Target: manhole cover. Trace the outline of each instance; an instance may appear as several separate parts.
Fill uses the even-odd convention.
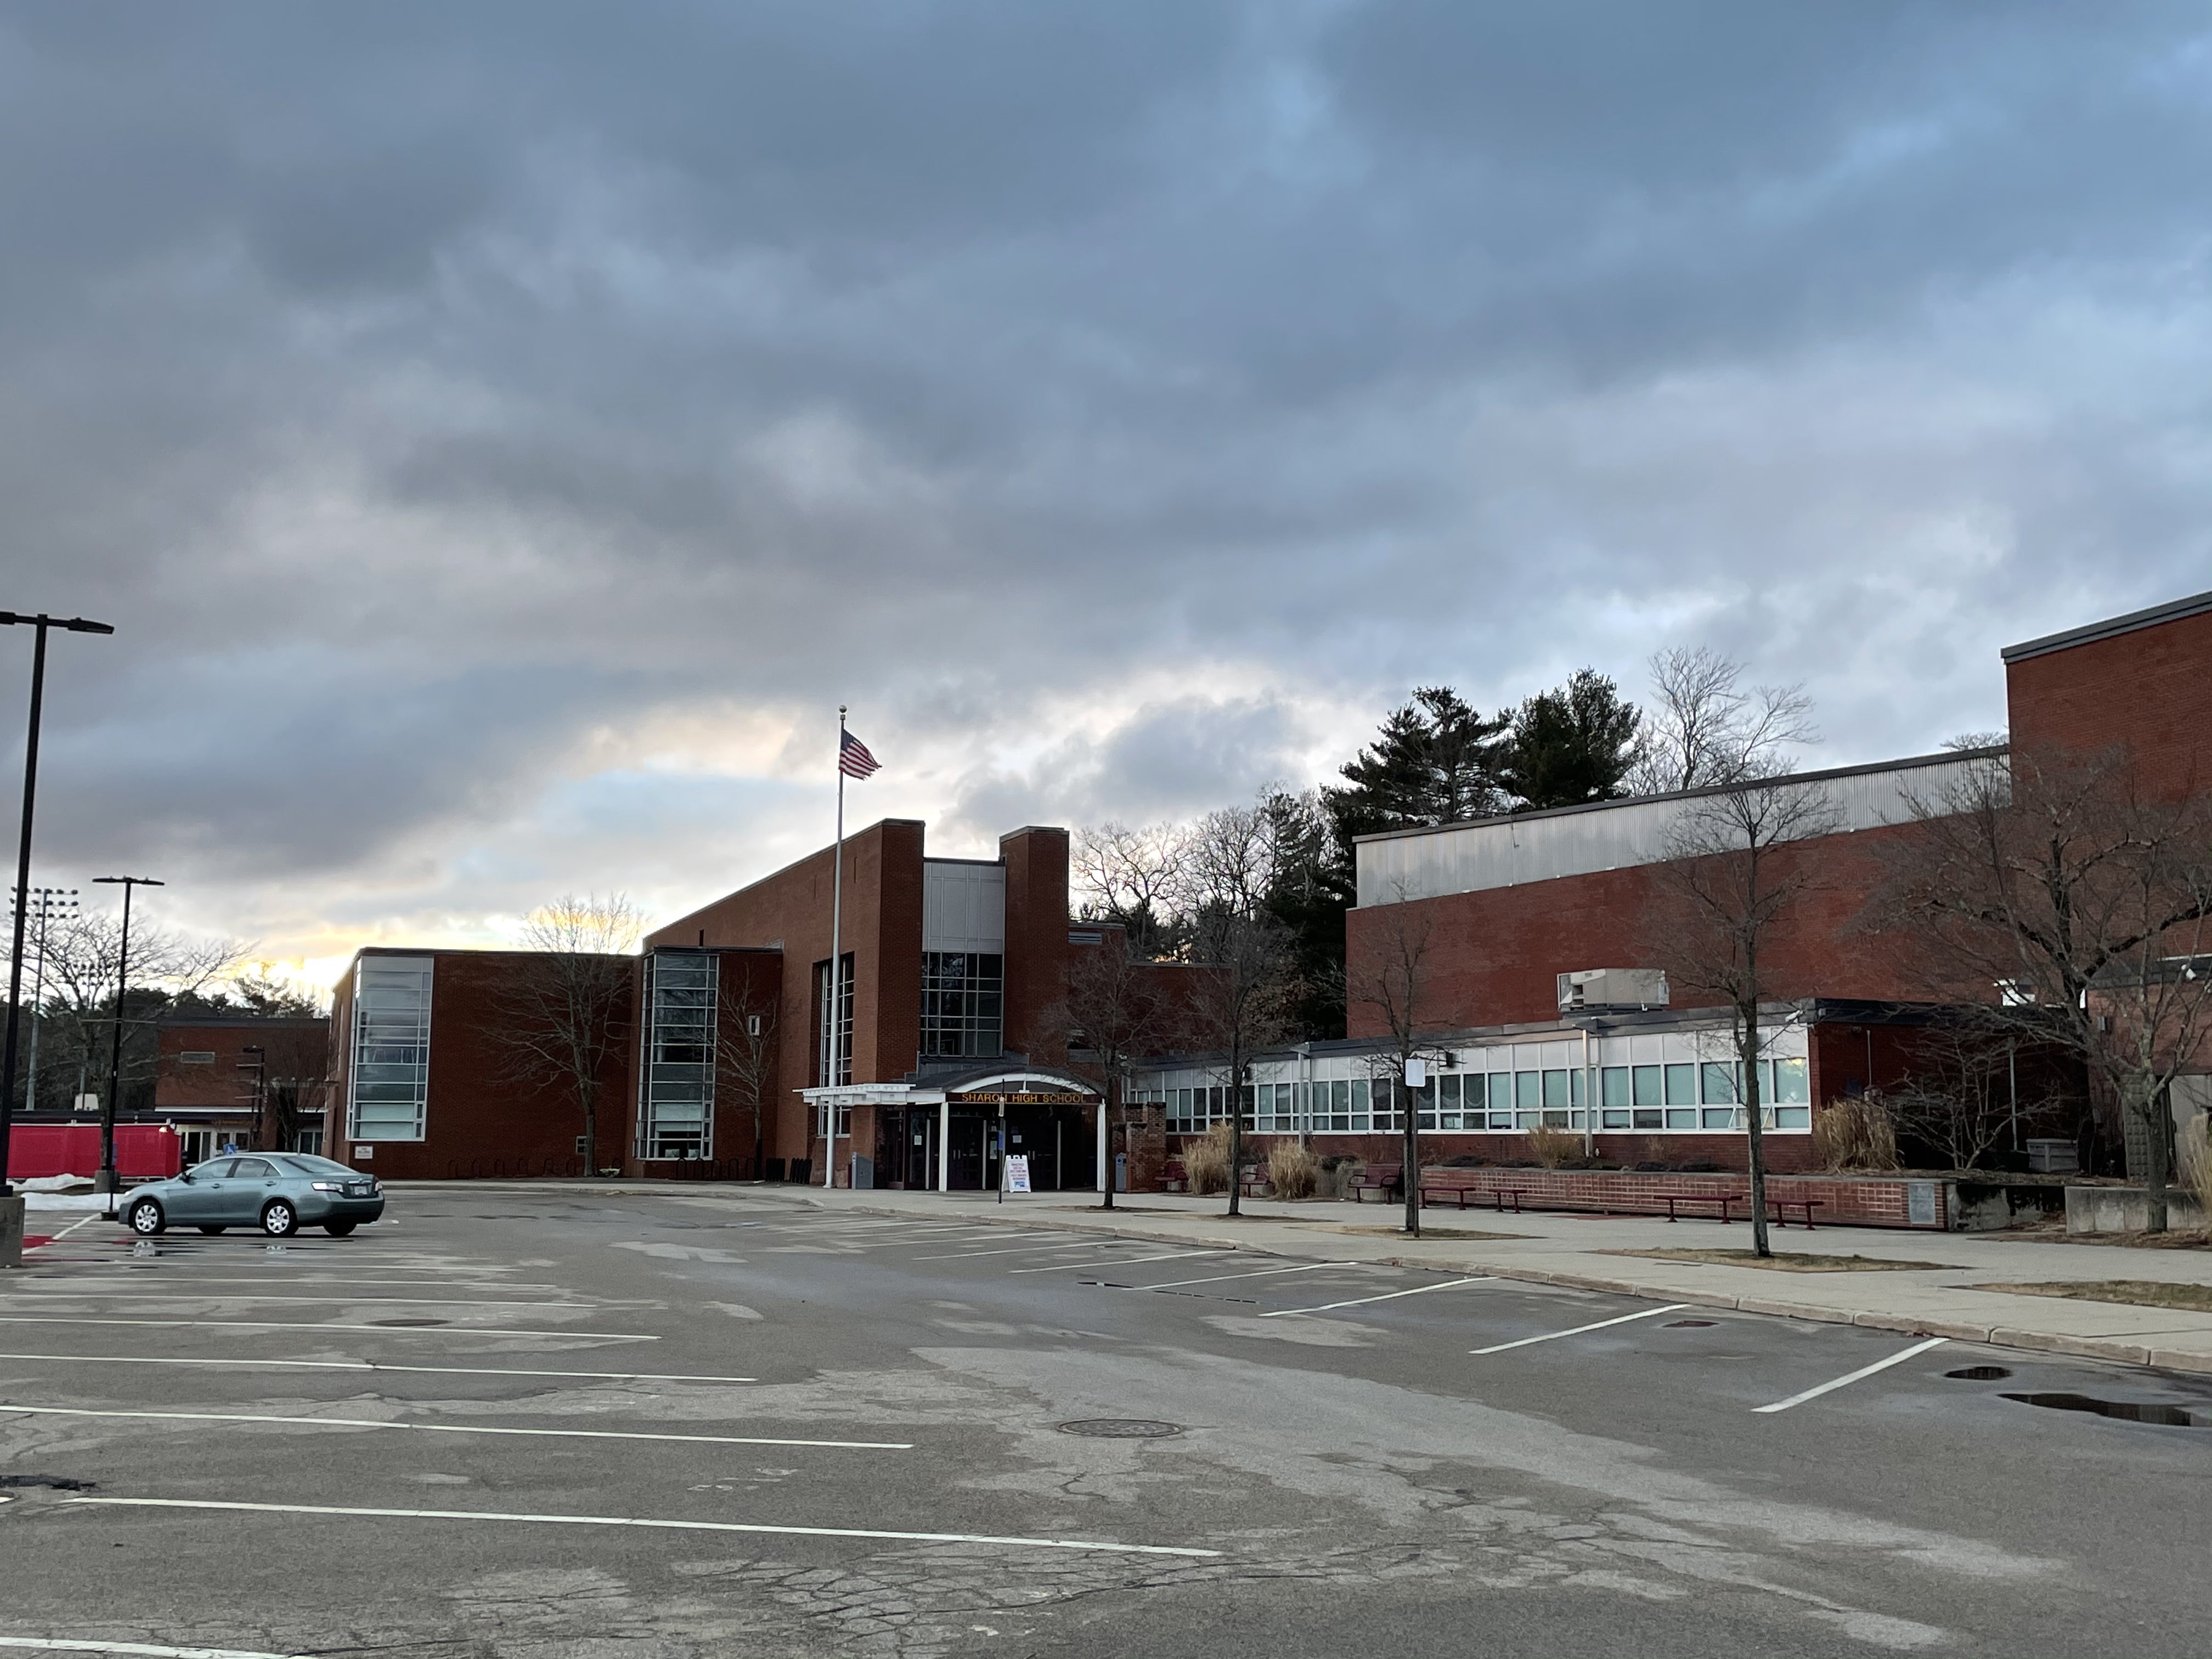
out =
[[[2212,1417],[2200,1417],[2185,1406],[2167,1403],[2108,1401],[2072,1393],[2003,1394],[2002,1398],[2051,1409],[2092,1413],[2118,1419],[2166,1426],[2193,1427],[2212,1426]]]
[[[1959,1380],[1985,1381],[2002,1380],[2013,1375],[2008,1368],[1988,1364],[1981,1364],[1965,1367],[1947,1371],[1944,1375],[1948,1378]]]
[[[76,1479],[34,1474],[0,1474],[0,1488],[40,1488],[67,1492],[82,1492],[93,1490],[97,1483]]]
[[[1700,1319],[1686,1319],[1678,1321],[1668,1322],[1668,1328],[1709,1328],[1713,1326],[1716,1322]]]
[[[1161,1420],[1115,1419],[1073,1420],[1058,1425],[1059,1431],[1089,1437],[1114,1438],[1151,1438],[1173,1437],[1182,1432],[1181,1425]]]
[[[448,1322],[440,1319],[421,1318],[387,1318],[367,1322],[371,1325],[394,1328],[419,1328],[439,1327],[446,1325]]]

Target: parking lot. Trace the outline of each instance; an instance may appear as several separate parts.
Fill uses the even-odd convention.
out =
[[[347,1239],[174,1233],[142,1242],[98,1219],[66,1231],[0,1289],[2,1646],[246,1653],[668,1654],[1275,1654],[1384,1644],[1407,1653],[2202,1653],[2212,1386],[2136,1370],[1489,1279],[1079,1235],[1028,1221],[827,1212],[792,1191],[450,1188],[398,1189],[386,1219]],[[2149,1407],[2167,1423],[2038,1406],[2014,1394]]]

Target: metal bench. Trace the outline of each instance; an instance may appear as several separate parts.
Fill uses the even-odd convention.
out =
[[[1367,1189],[1377,1190],[1387,1199],[1392,1192],[1401,1188],[1402,1164],[1378,1164],[1365,1169],[1349,1183],[1346,1189],[1357,1202],[1364,1202],[1361,1194]]]

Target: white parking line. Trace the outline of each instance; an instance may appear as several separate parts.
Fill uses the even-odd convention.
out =
[[[1304,1273],[1334,1267],[1341,1268],[1358,1265],[1346,1262],[1314,1263],[1296,1267],[1282,1267],[1137,1286],[1132,1288],[1156,1291],[1256,1277]]]
[[[1273,1310],[1258,1316],[1267,1318],[1317,1313],[1346,1307],[1357,1306],[1479,1282],[1486,1282],[1495,1276],[1477,1274],[1437,1284],[1419,1285],[1379,1295],[1337,1302],[1310,1308]]]
[[[957,1253],[949,1255],[915,1257],[910,1259],[916,1261],[968,1259],[1015,1254],[1058,1253],[1062,1251],[1099,1249],[1101,1244],[1097,1241],[1086,1241],[1055,1247],[1048,1251],[1043,1247],[1034,1243],[1004,1249]]]
[[[142,1411],[40,1407],[0,1402],[0,1413],[203,1422],[254,1423],[543,1437],[566,1437],[854,1449],[914,1449],[913,1443],[883,1443],[782,1437],[449,1425],[422,1422],[236,1413]]]
[[[355,1371],[533,1377],[621,1381],[670,1381],[710,1383],[755,1383],[758,1379],[750,1376],[589,1371],[529,1368],[415,1365],[362,1360],[335,1361],[244,1358],[205,1358],[163,1356],[58,1355],[0,1352],[0,1360],[73,1364],[121,1364],[258,1369],[328,1369]]]
[[[434,1283],[451,1291],[459,1285],[472,1285],[477,1290],[550,1290],[550,1285],[512,1285],[495,1279],[436,1279],[434,1282],[417,1279],[310,1279],[302,1275],[300,1279],[283,1279],[289,1285],[418,1285],[422,1283]],[[191,1279],[195,1285],[266,1285],[283,1269],[274,1267],[257,1274],[233,1274],[226,1279]],[[23,1285],[64,1285],[70,1281],[63,1274],[37,1277],[24,1273]],[[126,1285],[146,1285],[149,1279],[126,1279]]]
[[[1139,1545],[1107,1541],[636,1517],[267,1504],[231,1501],[119,1498],[64,1499],[64,1503],[97,1506],[139,1507],[326,1516],[624,1527],[696,1531],[969,1544],[1217,1559],[1223,1552],[1200,1548]]]
[[[40,1299],[60,1300],[93,1299],[155,1301],[167,1303],[185,1300],[312,1305],[343,1303],[350,1305],[426,1306],[432,1305],[510,1307],[593,1312],[606,1310],[603,1305],[571,1301],[526,1301],[512,1298],[388,1297],[384,1297],[259,1295],[214,1291],[198,1295],[180,1288],[164,1293],[130,1291],[70,1291],[31,1294],[17,1299],[15,1305]]]
[[[140,1643],[51,1638],[0,1637],[0,1649],[59,1651],[145,1656],[145,1659],[301,1659],[298,1656],[222,1649],[173,1646]]]
[[[441,1325],[431,1328],[319,1322],[271,1322],[201,1319],[137,1319],[23,1316],[0,1316],[0,1324],[52,1324],[118,1326],[147,1328],[198,1328],[346,1330],[398,1336],[432,1336],[458,1334],[506,1336],[534,1336],[607,1341],[651,1341],[662,1340],[658,1335],[595,1332],[579,1328],[564,1331],[547,1331],[508,1328],[469,1328]]]
[[[1939,1337],[1924,1340],[1881,1360],[1774,1403],[1753,1408],[1755,1413],[1763,1414],[1782,1412],[1860,1381],[1943,1344],[1948,1340]]]
[[[1485,1355],[1561,1339],[1655,1316],[1668,1312],[1679,1310],[1694,1304],[1668,1304],[1569,1329],[1522,1339],[1471,1351],[1473,1355]]]
[[[1010,1274],[1034,1273],[1108,1267],[1119,1267],[1152,1261],[1181,1259],[1232,1253],[1225,1249],[1192,1250],[1132,1257],[1124,1256],[1009,1270]]]

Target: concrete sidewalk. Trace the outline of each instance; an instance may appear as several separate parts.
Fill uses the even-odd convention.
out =
[[[645,1192],[720,1205],[738,1193],[853,1214],[955,1218],[1262,1252],[1292,1259],[1352,1261],[1478,1274],[2081,1356],[2212,1374],[2212,1314],[1978,1289],[2010,1283],[2135,1280],[2212,1286],[2212,1251],[2122,1249],[1977,1234],[1794,1228],[1771,1235],[1778,1251],[1939,1264],[1910,1269],[1806,1273],[1656,1259],[1620,1253],[1666,1248],[1748,1249],[1747,1224],[1427,1210],[1419,1242],[1396,1231],[1401,1206],[1246,1200],[1241,1219],[1227,1218],[1223,1199],[1137,1194],[1109,1214],[1091,1194],[1048,1194],[1014,1197],[754,1185],[617,1182],[593,1190]]]

